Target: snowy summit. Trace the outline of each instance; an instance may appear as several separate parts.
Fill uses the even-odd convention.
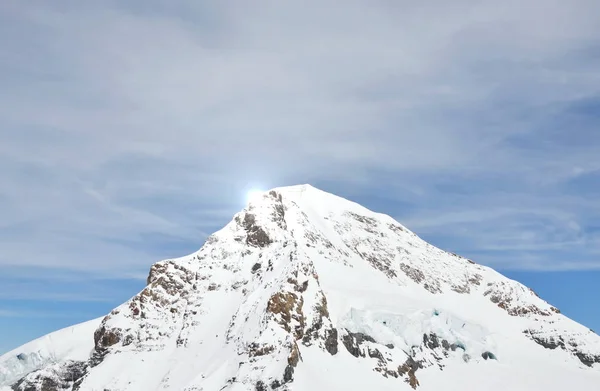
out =
[[[104,317],[47,335],[0,357],[0,389],[19,391],[54,390],[107,391],[191,390],[201,391],[424,390],[596,390],[600,384],[600,336],[568,318],[527,287],[475,262],[439,249],[427,243],[392,218],[307,185],[277,188],[257,196],[223,228],[209,237],[199,251],[188,256],[158,262],[151,267],[146,288]]]

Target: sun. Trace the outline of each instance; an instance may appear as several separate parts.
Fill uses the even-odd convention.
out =
[[[264,191],[263,190],[255,189],[251,189],[246,193],[247,202],[254,202],[260,199],[264,193]]]

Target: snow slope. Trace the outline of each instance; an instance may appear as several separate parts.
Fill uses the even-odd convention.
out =
[[[151,267],[147,288],[109,313],[89,336],[94,351],[88,357],[70,358],[28,374],[12,385],[14,390],[68,389],[79,390],[179,390],[228,391],[364,389],[391,390],[418,388],[424,390],[562,390],[568,388],[595,390],[600,382],[600,336],[568,318],[523,285],[475,262],[433,247],[387,215],[373,213],[360,205],[306,185],[273,189],[252,202],[222,229],[210,236],[200,250],[190,256],[158,262]]]
[[[70,360],[77,361],[84,361],[88,359],[94,347],[92,335],[103,318],[96,319],[65,328],[36,339],[18,348],[8,352],[0,357],[0,386],[10,385],[29,373],[40,369],[46,366]]]

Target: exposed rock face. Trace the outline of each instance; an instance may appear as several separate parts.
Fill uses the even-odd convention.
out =
[[[121,340],[120,330],[116,329],[117,330],[108,330],[103,326],[96,331],[94,335],[95,346],[99,350],[103,350],[120,342]]]
[[[247,233],[246,242],[252,246],[261,247],[265,247],[272,243],[272,242],[268,235],[260,226],[256,224],[256,220],[254,214],[247,213],[244,218],[243,225]]]
[[[506,281],[492,283],[488,283],[487,289],[484,293],[484,296],[488,296],[491,302],[496,304],[501,308],[505,310],[512,316],[525,316],[530,314],[535,315],[550,316],[561,312],[558,309],[544,302],[530,289],[521,285],[510,284]],[[527,297],[538,299],[543,305],[542,309],[537,305],[527,301]]]
[[[415,390],[420,384],[418,380],[415,375],[417,370],[422,367],[420,364],[409,357],[405,363],[398,368],[398,372],[400,376],[407,376],[406,382]]]
[[[595,364],[600,364],[600,355],[594,354],[584,353],[580,352],[576,352],[575,354],[578,359],[585,365],[589,367],[591,367]]]
[[[229,224],[208,238],[200,250],[190,256],[159,262],[152,266],[144,289],[104,317],[89,340],[94,343],[88,361],[67,360],[35,366],[29,374],[11,385],[15,391],[66,390],[126,390],[139,391],[148,389],[244,391],[260,390],[307,391],[298,384],[308,384],[305,373],[318,373],[323,364],[352,361],[359,370],[332,372],[331,377],[354,386],[353,380],[369,378],[380,387],[395,389],[424,387],[430,377],[422,374],[447,371],[449,360],[493,366],[497,362],[525,364],[512,346],[506,346],[502,334],[518,331],[508,339],[544,355],[550,351],[562,365],[565,360],[600,370],[600,337],[568,319],[526,287],[472,261],[431,246],[388,216],[380,215],[342,199],[305,186],[272,190],[237,214]]]
[[[373,359],[374,365],[374,370],[385,377],[403,378],[414,390],[420,385],[417,375],[417,370],[437,365],[440,369],[444,368],[443,361],[451,355],[457,355],[467,362],[472,358],[466,353],[464,344],[449,341],[440,337],[434,333],[422,334],[422,343],[416,346],[412,346],[405,350],[397,349],[392,345],[376,341],[374,337],[361,333],[353,333],[345,328],[342,341],[348,353],[357,358]],[[485,360],[497,358],[492,352],[486,351],[480,355]]]
[[[44,370],[35,371],[20,380],[11,387],[15,391],[50,391],[73,390],[78,390],[82,379],[88,370],[88,364],[84,362],[69,362],[62,364],[56,364]]]
[[[360,333],[352,333],[346,330],[346,334],[342,337],[342,341],[347,350],[351,354],[355,357],[365,357],[367,354],[362,347],[364,342],[368,342],[375,343],[375,340],[371,337],[367,335]]]
[[[583,364],[591,368],[595,364],[600,363],[600,352],[594,352],[590,351],[588,346],[580,342],[582,339],[581,335],[577,334],[556,333],[556,331],[552,330],[529,329],[524,331],[524,334],[538,344],[549,350],[561,349],[575,356]]]

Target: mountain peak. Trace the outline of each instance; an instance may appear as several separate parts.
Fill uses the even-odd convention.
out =
[[[484,266],[432,246],[387,215],[376,213],[355,203],[305,184],[271,189],[250,201],[226,226],[209,237],[200,250],[188,256],[158,262],[152,266],[145,289],[104,317],[90,337],[91,354],[88,361],[66,357],[51,362],[40,359],[28,366],[15,364],[19,358],[2,356],[0,368],[21,368],[20,380],[12,385],[14,390],[40,390],[49,380],[64,388],[125,390],[170,389],[193,390],[255,390],[364,389],[395,390],[402,387],[432,389],[448,384],[469,389],[495,378],[504,388],[551,389],[560,385],[589,389],[600,380],[600,337],[571,320],[528,288]],[[534,387],[524,386],[533,373],[537,382]]]
[[[255,197],[255,202],[266,201],[285,197],[287,201],[292,201],[302,207],[315,207],[320,206],[320,210],[328,212],[342,208],[351,209],[358,209],[372,213],[362,206],[354,202],[341,197],[329,192],[324,191],[309,184],[302,184],[298,185],[294,185],[274,188],[263,192],[259,196]]]
[[[306,183],[304,184],[293,185],[287,186],[277,187],[270,190],[284,193],[295,193],[308,192],[306,191],[325,193],[330,194],[311,185],[311,184]]]
[[[406,228],[389,216],[384,214],[374,212],[355,202],[325,191],[308,184],[302,184],[282,187],[277,187],[259,194],[250,201],[246,208],[242,213],[250,209],[259,210],[261,205],[267,208],[279,205],[285,209],[300,210],[303,215],[309,216],[312,223],[320,224],[319,221],[328,219],[332,217],[337,218],[346,219],[350,216],[364,216],[375,222],[383,222],[397,226],[408,232]]]

